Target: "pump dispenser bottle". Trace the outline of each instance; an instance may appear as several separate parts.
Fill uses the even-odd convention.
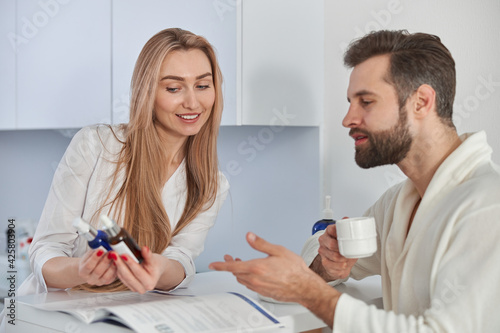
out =
[[[106,233],[100,230],[97,230],[87,223],[82,219],[82,218],[78,217],[73,220],[73,225],[79,232],[79,234],[83,235],[87,240],[90,248],[95,249],[102,247],[107,251],[111,251],[112,249],[108,243],[108,237]]]
[[[117,252],[120,255],[126,254],[134,260],[139,263],[140,263],[144,260],[142,256],[140,248],[135,241],[125,229],[120,227],[117,223],[105,215],[101,215],[100,218],[103,223],[105,227],[104,231],[108,234],[108,241],[113,250]]]
[[[326,229],[328,225],[333,224],[337,223],[336,222],[333,218],[333,212],[331,208],[331,203],[330,205],[331,197],[326,195],[325,200],[325,204],[323,212],[323,218],[315,223],[313,226],[312,230],[312,234],[314,234],[319,231],[322,230]]]

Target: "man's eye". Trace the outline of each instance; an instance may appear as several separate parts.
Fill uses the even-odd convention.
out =
[[[371,104],[373,101],[367,100],[362,100],[361,103],[366,106],[367,105]]]

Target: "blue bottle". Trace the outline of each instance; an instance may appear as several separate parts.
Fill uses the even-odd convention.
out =
[[[87,240],[90,248],[95,249],[102,247],[108,251],[112,251],[112,249],[108,242],[108,238],[107,234],[103,231],[97,230],[79,217],[78,217],[73,220],[73,225],[79,232],[79,234],[83,235]]]
[[[330,206],[331,197],[326,195],[325,200],[325,204],[323,212],[323,218],[315,223],[313,226],[312,230],[312,234],[314,234],[319,231],[322,230],[326,229],[328,225],[333,224],[337,223],[336,222],[333,218],[333,212]]]

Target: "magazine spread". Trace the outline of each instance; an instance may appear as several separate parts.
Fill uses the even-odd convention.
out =
[[[137,332],[157,332],[168,333],[191,332],[229,332],[250,330],[255,331],[265,329],[284,327],[275,317],[257,303],[244,295],[236,293],[222,293],[199,296],[162,294],[150,292],[143,295],[130,292],[116,293],[96,294],[95,296],[78,299],[72,299],[33,305],[39,309],[51,311],[60,311],[70,314],[86,323],[90,323],[102,321],[115,321],[121,323]]]

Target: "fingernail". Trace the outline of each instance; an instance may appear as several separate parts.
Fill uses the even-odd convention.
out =
[[[108,259],[111,259],[115,261],[119,258],[117,256],[114,252],[110,252],[108,255]]]
[[[100,257],[103,255],[104,251],[99,249],[96,254],[99,258]]]
[[[248,240],[251,241],[255,241],[256,237],[256,235],[254,233],[250,232],[248,234]]]
[[[127,261],[128,261],[128,259],[126,255],[121,255],[123,256],[120,256],[122,260]]]

